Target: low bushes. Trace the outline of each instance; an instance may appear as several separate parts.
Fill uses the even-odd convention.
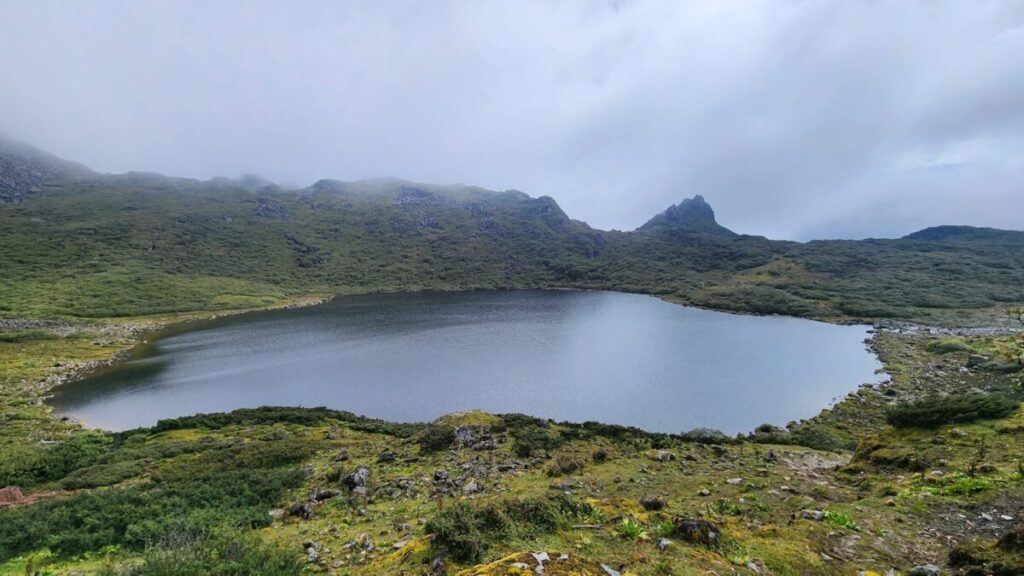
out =
[[[292,576],[303,571],[304,564],[300,555],[290,552],[240,533],[235,533],[207,538],[202,535],[185,534],[172,535],[157,545],[146,549],[142,563],[136,566],[106,568],[98,576],[246,576],[256,574],[263,576]]]
[[[430,424],[422,431],[417,439],[421,452],[427,453],[440,451],[450,448],[456,440],[455,427],[443,424]]]
[[[148,480],[123,488],[103,488],[65,498],[46,499],[29,506],[0,509],[0,563],[10,558],[45,546],[63,556],[80,554],[110,545],[120,545],[139,549],[165,538],[168,534],[183,531],[203,533],[220,526],[247,528],[263,526],[270,520],[266,512],[287,490],[301,485],[305,473],[294,464],[306,457],[315,446],[304,446],[298,441],[252,442],[222,450],[178,457],[156,468]],[[85,468],[66,479],[71,483],[93,484],[114,481],[126,472],[119,464],[102,467]]]
[[[105,453],[111,442],[110,437],[100,432],[81,432],[53,445],[36,447],[26,450],[8,462],[0,463],[0,486],[13,485],[28,487],[61,479],[74,470],[93,463],[96,458]]]
[[[981,419],[990,419],[1006,417],[1018,409],[1019,402],[1000,394],[990,394],[971,393],[963,395],[928,398],[892,407],[886,413],[887,422],[896,427],[935,427],[945,424],[970,422]]]
[[[703,444],[730,444],[735,442],[735,439],[730,437],[717,429],[707,428],[695,428],[681,434],[681,439],[688,442],[693,442]]]
[[[559,495],[541,499],[527,500],[513,499],[478,505],[468,502],[461,502],[439,513],[426,524],[426,531],[434,536],[433,545],[438,551],[446,553],[457,562],[474,563],[481,561],[485,552],[492,544],[510,538],[527,538],[553,532],[558,528],[567,524],[574,518],[584,517],[593,511],[590,506],[576,501],[566,496]]]
[[[310,408],[288,407],[262,407],[253,409],[240,409],[225,413],[202,414],[172,419],[160,420],[152,430],[158,432],[172,430],[197,428],[218,429],[234,425],[264,425],[278,423],[288,423],[306,426],[319,425],[332,420],[346,423],[354,430],[375,433],[382,433],[402,437],[410,436],[422,428],[422,425],[412,424],[394,423],[362,417],[349,412],[334,410],[323,407]]]

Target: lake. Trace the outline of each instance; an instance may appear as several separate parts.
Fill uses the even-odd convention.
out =
[[[506,292],[422,293],[340,297],[324,305],[232,316],[176,328],[137,348],[127,361],[102,370],[87,379],[57,388],[50,402],[59,413],[72,415],[92,427],[119,430],[155,424],[159,419],[265,405],[326,406],[393,421],[428,421],[449,412],[480,409],[495,413],[517,412],[559,420],[604,422],[636,426],[650,431],[679,432],[703,425],[733,434],[766,422],[778,425],[811,416],[865,382],[877,382],[879,363],[863,344],[869,327],[833,325],[795,318],[742,316],[678,306],[653,297],[609,292],[514,291]]]

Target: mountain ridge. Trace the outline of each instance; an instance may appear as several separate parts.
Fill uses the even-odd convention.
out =
[[[29,167],[32,183],[0,198],[0,261],[0,316],[111,316],[252,305],[273,294],[344,293],[382,291],[550,288],[605,289],[661,295],[691,305],[749,313],[770,313],[835,320],[894,318],[933,321],[972,317],[974,312],[1024,300],[1024,251],[1019,249],[1024,232],[940,228],[899,239],[827,240],[799,243],[736,234],[716,223],[712,207],[700,196],[675,204],[636,231],[599,230],[568,216],[552,197],[532,197],[518,190],[494,191],[474,186],[423,184],[392,178],[348,182],[325,179],[304,188],[286,190],[260,177],[220,178],[203,181],[143,173],[102,175],[75,164],[17,149],[18,158],[0,160]]]
[[[543,202],[565,218],[569,218],[554,198],[546,195],[535,197],[518,190],[494,190],[462,183],[442,184],[421,182],[389,176],[349,180],[323,178],[305,187],[286,187],[257,174],[242,174],[236,178],[215,176],[205,180],[144,171],[133,171],[111,174],[97,172],[83,164],[65,159],[20,140],[13,139],[0,133],[0,203],[23,201],[49,179],[66,178],[81,180],[113,178],[133,181],[150,180],[173,182],[192,182],[199,186],[236,187],[252,192],[288,192],[309,193],[330,190],[351,194],[372,193],[392,194],[395,189],[415,189],[446,193],[472,191],[495,194],[520,194]],[[654,231],[672,234],[707,234],[725,237],[736,237],[741,235],[719,224],[712,208],[701,193],[695,195],[665,209],[632,231]],[[894,239],[917,240],[946,240],[952,238],[966,239],[997,235],[1001,233],[1024,233],[1024,231],[965,225],[932,225]],[[585,221],[573,220],[588,225]]]

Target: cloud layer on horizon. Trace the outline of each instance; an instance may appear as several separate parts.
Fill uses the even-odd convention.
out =
[[[322,178],[355,179],[388,175],[429,182],[462,182],[555,197],[570,215],[602,228],[632,229],[669,205],[699,192],[714,206],[720,222],[736,231],[790,239],[897,236],[929,225],[956,223],[1023,229],[1024,215],[1024,2],[989,2],[595,1],[544,3],[451,1],[352,3],[320,2],[0,2],[0,32],[6,44],[0,63],[0,131],[102,171],[146,170],[201,178],[250,172],[301,186]]]

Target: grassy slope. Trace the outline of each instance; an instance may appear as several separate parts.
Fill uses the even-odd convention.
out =
[[[828,319],[898,318],[942,324],[967,323],[1001,305],[1024,300],[1024,233],[1004,232],[924,236],[919,239],[791,243],[744,236],[600,231],[568,218],[551,199],[460,186],[442,187],[388,180],[353,183],[323,182],[298,192],[250,191],[231,181],[202,182],[151,175],[126,175],[55,181],[23,202],[0,203],[0,261],[0,315],[40,317],[104,317],[258,305],[262,298],[314,292],[342,293],[396,290],[546,287],[585,287],[654,293],[696,305],[747,312],[778,313]]]
[[[570,556],[547,573],[597,573],[599,561],[640,574],[768,571],[779,574],[849,574],[944,560],[951,545],[979,538],[977,557],[998,556],[990,542],[1011,524],[976,520],[980,511],[1014,511],[1023,504],[1018,468],[1024,416],[931,430],[896,431],[884,424],[884,409],[895,401],[973,389],[1006,388],[1005,377],[980,371],[960,372],[967,349],[943,356],[927,351],[925,336],[880,334],[874,342],[894,381],[881,389],[862,389],[815,418],[723,448],[614,428],[546,424],[538,430],[528,419],[471,415],[458,422],[494,432],[498,450],[423,452],[418,440],[427,430],[310,411],[268,411],[257,422],[183,421],[174,429],[152,429],[117,435],[86,431],[50,418],[40,398],[72,366],[107,360],[139,338],[139,329],[188,316],[285,304],[304,294],[390,290],[553,287],[609,288],[659,294],[674,301],[746,312],[781,313],[837,320],[896,318],[951,324],[990,323],[995,307],[1024,300],[1024,244],[1019,233],[985,232],[931,233],[905,240],[792,243],[745,237],[602,232],[568,219],[551,200],[465,187],[436,187],[389,181],[349,184],[325,182],[298,193],[250,190],[231,182],[204,183],[146,175],[130,175],[81,181],[53,180],[22,202],[0,203],[0,318],[68,318],[71,326],[6,324],[0,335],[0,484],[17,483],[38,503],[0,510],[0,574],[92,572],[149,565],[150,573],[205,573],[201,566],[225,573],[293,573],[306,541],[318,542],[320,560],[304,569],[340,573],[424,573],[441,550],[420,519],[461,529],[449,516],[501,511],[514,499],[529,500],[536,522],[513,518],[501,534],[470,534],[489,545],[470,574],[508,574],[515,562],[535,563],[525,552],[547,549]],[[335,472],[364,462],[373,469],[369,501],[350,501],[344,494],[314,506],[309,520],[286,515],[271,522],[266,510],[303,503],[313,488],[339,488]],[[712,549],[680,542],[660,552],[653,540],[673,517],[704,517],[721,527],[725,543]],[[573,512],[552,514],[551,483],[571,476]],[[549,445],[529,458],[514,454],[517,434]],[[443,498],[432,478],[440,468],[459,480]],[[668,506],[655,514],[637,506],[638,497],[663,496]],[[982,437],[987,465],[978,479],[962,476],[978,459]],[[652,537],[640,540],[622,535],[625,518]],[[941,475],[907,469],[920,453]],[[553,463],[575,461],[582,469],[548,476]],[[799,519],[801,509],[830,510],[822,522]],[[651,460],[654,448],[671,450],[678,458],[670,463]],[[478,494],[461,493],[471,478],[484,490]],[[853,464],[835,470],[854,447],[859,447]],[[395,462],[376,462],[388,450],[398,453]],[[979,339],[969,345],[987,351],[991,340]],[[451,556],[452,573],[469,565]],[[344,450],[350,460],[333,461]]]

